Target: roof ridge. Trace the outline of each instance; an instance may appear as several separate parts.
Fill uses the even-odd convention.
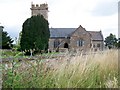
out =
[[[99,31],[87,31],[90,32],[101,32]]]

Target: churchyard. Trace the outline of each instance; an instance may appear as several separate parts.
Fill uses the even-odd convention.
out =
[[[13,51],[1,51],[1,57],[2,61],[1,62],[0,67],[2,71],[2,87],[5,88],[116,88],[119,86],[118,81],[118,50],[116,49],[112,49],[110,50],[98,51],[95,53],[90,52],[86,54],[82,54],[81,52],[71,53],[67,52],[63,53],[52,53],[40,54],[30,57],[32,56],[26,56],[22,54],[24,53]]]

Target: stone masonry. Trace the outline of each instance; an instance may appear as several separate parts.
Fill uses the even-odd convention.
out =
[[[37,4],[35,5],[36,4],[31,4],[31,14],[32,16],[37,15],[43,15],[43,16],[47,21],[48,19],[48,4],[44,4],[46,3],[42,4],[39,5]]]

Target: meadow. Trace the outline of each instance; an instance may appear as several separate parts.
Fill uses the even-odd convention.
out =
[[[79,52],[75,53],[74,55],[70,53],[64,53],[64,56],[58,56],[54,58],[50,58],[51,56],[55,54],[50,54],[48,58],[46,59],[41,58],[41,55],[38,56],[40,57],[36,59],[31,61],[29,60],[24,60],[20,61],[16,58],[23,54],[19,53],[18,55],[18,53],[13,55],[14,59],[7,63],[2,63],[0,67],[2,70],[2,87],[5,88],[118,88],[118,86],[120,86],[118,83],[118,50],[114,49],[116,50],[111,50],[99,51],[95,53],[90,52],[87,54],[83,54]],[[21,56],[24,57],[26,56]]]

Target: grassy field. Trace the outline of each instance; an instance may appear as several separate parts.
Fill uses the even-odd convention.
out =
[[[32,61],[23,61],[19,62],[16,58],[12,61],[7,64],[7,66],[4,62],[0,67],[2,68],[2,76],[3,82],[2,87],[5,88],[116,88],[120,85],[118,85],[118,50],[108,50],[104,51],[95,53],[97,54],[89,53],[88,55],[84,55],[80,53],[76,53],[75,56],[71,55],[72,54],[65,53],[64,57],[58,57],[53,59],[49,59],[45,60],[39,59]]]

